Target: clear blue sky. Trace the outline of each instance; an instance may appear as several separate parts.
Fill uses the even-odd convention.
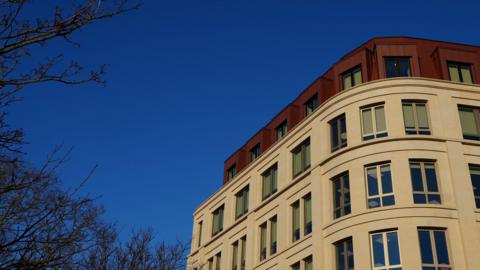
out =
[[[99,198],[107,211],[105,219],[116,222],[125,233],[132,227],[153,227],[158,238],[169,241],[190,239],[193,209],[221,186],[224,160],[341,56],[372,37],[379,36],[405,35],[480,45],[480,1],[431,0],[427,1],[287,1],[282,0],[242,1],[173,1],[146,0],[142,10],[95,24],[74,36],[82,44],[81,48],[53,44],[42,49],[42,57],[62,49],[69,58],[79,60],[89,68],[104,63],[110,64],[107,88],[92,84],[73,87],[50,84],[33,87],[22,93],[23,101],[12,106],[9,121],[14,126],[23,128],[26,132],[28,159],[39,165],[56,144],[75,148],[69,161],[60,172],[66,187],[76,185],[96,163],[100,166],[83,191]]]

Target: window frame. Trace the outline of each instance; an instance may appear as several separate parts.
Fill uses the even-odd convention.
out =
[[[453,270],[453,266],[452,266],[450,246],[449,239],[446,228],[424,227],[418,227],[417,230],[419,249],[420,247],[420,260],[422,268],[425,267],[432,267],[436,270],[447,269]],[[420,231],[424,231],[428,232],[429,236],[431,250],[430,251],[432,255],[433,260],[433,264],[423,262],[423,258],[421,245],[420,238]],[[434,232],[443,232],[445,239],[445,249],[447,257],[449,264],[442,264],[438,263],[439,258],[438,257],[438,252]]]
[[[372,209],[393,206],[396,204],[392,173],[391,166],[391,161],[378,162],[380,163],[369,164],[364,166],[364,172],[366,184],[366,197],[367,209]],[[392,188],[392,192],[386,193],[383,192],[384,188],[383,187],[384,181],[383,181],[381,168],[388,166],[390,174],[390,184]],[[377,195],[370,195],[370,184],[368,170],[372,168],[375,168],[378,193]],[[383,199],[386,197],[393,197],[393,204],[389,205],[384,205]],[[380,204],[375,207],[371,207],[369,201],[372,199],[377,199],[378,197]]]
[[[349,173],[350,172],[346,171],[337,175],[331,179],[331,182],[333,194],[333,218],[334,220],[351,214],[351,199],[350,192]],[[335,185],[338,180],[340,183],[340,198],[338,198],[340,205],[338,206],[335,205],[337,200],[336,194],[337,194]],[[348,182],[348,192],[345,192],[346,188],[345,187],[345,178]],[[348,203],[346,203],[346,193],[348,193]],[[339,215],[337,217],[337,210],[340,210]]]
[[[443,205],[442,194],[442,189],[440,184],[440,180],[438,171],[437,162],[436,160],[422,159],[409,159],[409,166],[412,189],[413,201],[414,204],[431,205]],[[429,191],[428,182],[426,175],[425,166],[426,163],[433,164],[435,172],[435,178],[438,191]],[[416,191],[414,188],[414,179],[412,173],[412,163],[419,163],[420,167],[422,186],[424,191]],[[425,196],[425,203],[415,202],[415,194]],[[431,203],[429,199],[429,195],[437,195],[439,199],[439,203]]]
[[[449,78],[450,81],[455,82],[463,83],[468,84],[474,84],[475,82],[473,74],[472,64],[471,63],[467,63],[454,61],[447,61],[447,67]],[[471,82],[465,82],[463,76],[461,67],[466,68],[464,67],[468,68],[468,70],[470,74]],[[450,72],[450,68],[451,66],[455,68],[458,73],[459,79],[461,81],[456,81],[452,80],[452,76]]]
[[[429,108],[428,101],[426,100],[403,100],[401,101],[402,105],[402,118],[403,116],[405,134],[408,135],[432,135],[431,126],[431,120],[429,114]],[[428,127],[427,129],[423,128],[424,129],[420,128],[420,124],[418,119],[418,115],[417,108],[418,104],[423,104],[425,108],[426,118],[427,123]],[[414,127],[407,127],[406,125],[406,121],[404,107],[406,105],[410,105],[412,108]]]
[[[309,137],[303,141],[291,151],[292,155],[292,169],[293,179],[307,170],[311,167],[311,146],[310,137]],[[300,164],[300,169],[297,174],[296,172],[295,174],[295,154],[300,151],[301,152],[300,157],[301,157]],[[307,145],[309,149],[308,154],[309,155],[308,160],[307,158]],[[307,159],[309,162],[307,163],[309,164],[306,164]]]
[[[406,78],[411,77],[413,76],[412,71],[412,56],[385,56],[384,58],[385,78]],[[408,60],[408,76],[400,76],[400,61],[403,60]],[[388,71],[387,61],[391,61],[389,60],[394,60],[397,65],[394,76],[389,76]]]
[[[361,123],[362,141],[365,141],[377,138],[388,137],[388,132],[386,115],[385,110],[385,103],[383,102],[379,103],[371,104],[360,107],[360,119]],[[372,127],[372,132],[370,133],[366,133],[365,130],[364,120],[364,116],[363,112],[369,110],[371,115]],[[383,108],[383,117],[385,129],[379,131],[377,125],[377,115],[376,113],[378,108]]]
[[[480,140],[480,107],[458,104],[458,110],[459,114],[460,124],[462,131],[462,138],[466,140],[473,140],[477,141]],[[471,110],[473,114],[475,123],[476,131],[477,129],[477,134],[465,134],[464,131],[464,127],[461,120],[460,113],[463,109],[463,111]]]
[[[342,90],[347,90],[352,88],[363,83],[363,77],[361,64],[360,64],[344,72],[340,75],[341,78]],[[346,76],[350,76],[350,84],[351,86],[347,88],[345,85],[345,82]],[[360,72],[360,77],[361,81],[360,82],[356,82],[355,79],[355,74],[356,72]]]
[[[249,203],[249,185],[247,185],[244,187],[239,191],[235,194],[235,220],[237,220],[248,213]],[[244,208],[240,209],[239,208],[243,207]],[[241,204],[241,205],[238,204],[242,203]],[[240,212],[237,211],[241,210],[240,211]]]
[[[330,126],[330,137],[331,151],[332,153],[340,149],[348,146],[348,137],[347,128],[346,117],[346,113],[342,113],[334,118],[328,122]],[[342,119],[345,123],[345,130],[344,132],[345,136],[344,140],[342,140]],[[337,139],[338,143],[337,145],[334,145],[334,139],[333,141],[334,136]],[[334,132],[334,123],[336,125],[336,129]]]
[[[372,268],[374,270],[384,270],[399,269],[403,269],[402,261],[401,256],[400,241],[399,234],[397,229],[390,229],[381,231],[373,232],[369,233],[370,242],[370,249]],[[385,262],[385,265],[381,266],[375,266],[375,257],[374,241],[373,237],[380,234],[382,238],[383,254]],[[390,251],[388,242],[388,238],[387,234],[395,232],[397,240],[397,247],[399,259],[400,264],[391,264]]]

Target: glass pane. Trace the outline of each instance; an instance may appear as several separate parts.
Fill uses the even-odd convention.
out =
[[[343,88],[344,90],[348,89],[352,87],[351,80],[352,78],[350,73],[343,75]]]
[[[305,146],[305,161],[304,168],[308,168],[310,166],[311,162],[310,155],[311,155],[310,151],[311,147],[310,149],[310,143],[307,143]]]
[[[384,196],[382,199],[383,206],[388,206],[395,205],[395,200],[394,195],[390,195],[392,196]]]
[[[422,176],[421,172],[420,165],[419,163],[410,163],[410,171],[411,173],[413,190],[416,191],[424,191],[423,183],[422,180]]]
[[[376,128],[376,132],[386,131],[385,117],[384,108],[383,106],[381,107],[377,107],[375,110]]]
[[[271,178],[272,176],[270,171],[269,173],[264,175],[263,180],[262,197],[262,198],[266,198],[269,194],[270,196],[271,184]]]
[[[380,207],[381,203],[380,205],[380,198],[378,197],[376,198],[372,198],[368,199],[368,206],[369,208],[373,208]]]
[[[427,186],[427,190],[431,192],[438,192],[437,180],[435,170],[435,165],[432,163],[425,163],[425,171]]]
[[[273,243],[277,241],[277,221],[276,217],[271,220],[271,242]]]
[[[414,118],[412,105],[410,104],[403,104],[403,110],[404,122],[405,128],[415,128],[415,123]]]
[[[260,240],[261,244],[260,248],[262,253],[265,248],[266,248],[267,234],[267,224],[265,223],[263,224],[262,224],[260,228],[261,230]]]
[[[354,73],[354,85],[357,85],[362,83],[362,75],[360,67],[359,69],[355,70]]]
[[[309,196],[307,197],[306,197],[304,202],[305,220],[305,224],[312,222],[312,214],[311,201],[311,197]]]
[[[385,59],[385,63],[386,75],[387,78],[397,77],[397,66],[396,59],[387,59],[389,58]]]
[[[448,254],[447,243],[445,233],[445,231],[434,231],[435,247],[436,245],[437,259],[439,264],[444,264],[449,265],[449,258]]]
[[[464,83],[473,83],[471,72],[471,70],[469,66],[463,66],[459,69],[461,69],[462,78]]]
[[[297,149],[293,154],[293,167],[294,175],[296,175],[302,172],[301,163],[301,155],[302,153],[300,149]]]
[[[299,204],[297,201],[296,203],[292,205],[293,213],[293,227],[294,231],[300,229],[300,209]]]
[[[397,232],[390,232],[386,233],[387,238],[388,248],[389,265],[395,265],[400,264],[400,258],[398,241]]]
[[[233,249],[232,262],[232,266],[233,266],[235,270],[238,264],[238,242],[235,242],[233,245]]]
[[[464,135],[478,135],[478,132],[474,114],[473,110],[469,108],[460,108],[459,111],[460,119],[462,130]]]
[[[293,267],[290,269],[295,270],[300,270],[300,263],[297,263],[291,266]]]
[[[451,81],[460,82],[460,78],[458,70],[457,65],[449,64],[448,68],[449,72],[450,78]]]
[[[425,204],[427,202],[426,197],[426,195],[424,194],[415,194],[413,195],[414,199],[414,203],[417,204]]]
[[[272,192],[270,193],[274,193],[277,189],[277,167],[276,165],[272,168],[271,177],[271,188]]]
[[[313,270],[313,261],[311,257],[309,257],[309,258],[305,260],[305,270]]]
[[[348,259],[348,268],[346,269],[353,270],[354,268],[354,258],[353,245],[352,240],[351,238],[347,240]]]
[[[385,165],[380,167],[381,174],[382,188],[382,193],[392,193],[393,191],[391,176],[390,167],[389,165]]]
[[[428,129],[429,128],[428,121],[426,106],[426,104],[416,104],[417,120],[418,120],[419,128],[424,128]]]
[[[419,237],[419,241],[421,253],[422,263],[425,264],[432,264],[434,263],[432,250],[432,246],[431,244],[429,231],[423,230],[419,230],[418,233]]]
[[[373,132],[373,126],[372,117],[372,113],[370,108],[362,110],[362,118],[363,130],[364,134],[368,134]]]
[[[241,195],[237,195],[236,198],[236,217],[238,217],[243,214],[244,205],[243,204],[244,201],[242,196]]]
[[[367,168],[368,189],[368,195],[371,196],[378,195],[379,193],[377,176],[377,172],[376,167],[370,167],[372,168]]]
[[[374,234],[376,235],[372,235],[372,245],[373,257],[374,267],[380,267],[385,266],[385,257],[383,243],[383,238],[382,234]]]
[[[399,76],[402,77],[407,77],[411,76],[410,65],[410,59],[408,58],[400,58],[398,62],[399,62]]]
[[[470,173],[472,184],[474,195],[475,196],[480,196],[480,167],[474,166],[470,166]]]
[[[346,121],[345,116],[342,116],[341,120],[340,118],[341,128],[340,135],[341,143],[342,145],[346,143],[347,139],[347,134]]]
[[[331,140],[332,148],[336,148],[339,144],[338,138],[339,139],[338,129],[338,125],[337,121],[333,121],[331,124]]]
[[[336,252],[337,270],[346,270],[345,259],[346,255],[344,252],[344,244],[343,242],[336,245]]]
[[[433,204],[441,204],[441,199],[439,194],[429,194],[428,197],[428,203]]]
[[[334,207],[336,208],[340,207],[340,201],[342,192],[341,188],[341,184],[340,179],[336,179],[335,181],[334,179]]]

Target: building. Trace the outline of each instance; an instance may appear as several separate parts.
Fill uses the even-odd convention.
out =
[[[307,88],[243,146],[225,161],[223,186],[195,210],[191,251],[188,269],[238,270],[242,269],[321,270],[369,269],[480,270],[480,152],[480,47],[406,37],[373,38],[347,54]]]

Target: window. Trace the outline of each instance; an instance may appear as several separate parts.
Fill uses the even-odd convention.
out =
[[[463,136],[464,139],[476,140],[480,140],[480,109],[476,107],[472,107],[459,105],[458,107]]]
[[[449,259],[449,255],[445,230],[441,229],[418,229],[419,244],[420,246],[422,265],[422,270],[452,270]]]
[[[227,179],[230,180],[234,178],[236,174],[236,166],[235,164],[231,166],[227,171]]]
[[[310,139],[307,139],[298,146],[292,151],[293,157],[293,175],[294,177],[307,170],[310,166]]]
[[[361,109],[362,133],[362,140],[368,140],[376,138],[384,137],[388,136],[385,120],[384,104],[380,104],[376,105],[372,105]]]
[[[224,205],[222,205],[213,212],[213,217],[212,236],[213,236],[217,234],[223,230],[223,221],[224,209]]]
[[[293,228],[293,232],[292,236],[293,242],[294,242],[300,239],[300,203],[301,202],[297,201],[295,203],[291,205],[292,209],[292,213],[293,223],[292,222]]]
[[[361,66],[358,66],[342,74],[343,90],[346,90],[352,87],[362,83],[362,77]]]
[[[331,137],[331,151],[333,152],[339,149],[347,146],[347,138],[346,121],[345,114],[343,114],[330,121]]]
[[[353,245],[352,238],[348,238],[337,242],[335,245],[336,263],[336,270],[354,270],[354,260]]]
[[[402,101],[402,105],[404,120],[405,132],[409,135],[414,135],[418,134],[423,135],[429,135],[431,134],[429,126],[426,103],[425,101]]]
[[[260,155],[261,151],[260,146],[260,144],[258,144],[254,146],[250,151],[250,160],[253,161],[257,159]]]
[[[455,62],[448,62],[448,66],[449,76],[451,81],[467,83],[472,84],[473,82],[472,76],[471,65],[470,64]]]
[[[303,198],[304,206],[304,235],[307,235],[311,233],[312,231],[312,207],[311,203],[312,203],[310,194],[309,194]]]
[[[202,238],[203,222],[204,221],[200,221],[197,226],[198,230],[198,239],[197,246],[199,247],[201,246]]]
[[[232,251],[233,249],[232,256],[232,270],[244,270],[245,268],[246,240],[246,236],[243,237],[237,241],[232,244]]]
[[[308,100],[305,104],[306,114],[306,116],[310,115],[318,106],[318,97],[316,93],[315,95]]]
[[[284,121],[283,123],[278,126],[275,130],[276,134],[276,139],[277,141],[283,138],[287,133],[288,129],[288,125],[287,121]]]
[[[350,191],[349,190],[349,177],[348,172],[335,177],[332,179],[333,187],[334,211],[334,218],[338,218],[351,213]]]
[[[211,270],[221,270],[221,253],[222,252],[218,253],[213,257],[208,260],[208,269]]]
[[[411,75],[410,64],[410,58],[408,57],[386,57],[385,60],[386,78],[401,77],[410,77]]]
[[[310,256],[302,260],[302,264],[301,262],[297,262],[291,266],[291,269],[294,270],[313,270],[313,263],[312,256]],[[300,267],[303,265],[303,268]]]
[[[249,190],[249,186],[247,186],[244,188],[235,195],[236,199],[236,216],[235,214],[236,219],[237,219],[242,216],[248,212],[248,208]]]
[[[472,183],[473,190],[476,206],[476,208],[480,208],[480,166],[476,165],[470,165],[469,167],[470,171],[470,175]]]
[[[437,176],[435,166],[435,162],[431,161],[422,161],[410,160],[410,170],[412,182],[414,204],[441,204],[441,199],[439,189],[437,182]]]
[[[371,240],[372,262],[374,270],[402,270],[399,248],[399,244],[398,240],[397,231],[385,231],[387,232],[371,233]]]
[[[265,260],[269,255],[271,256],[277,253],[277,216],[274,216],[267,221],[260,225],[260,261]],[[269,244],[267,247],[267,243]],[[270,234],[267,233],[270,232]]]
[[[301,270],[301,267],[300,262],[296,262],[298,263],[293,264],[291,267],[292,270]]]
[[[369,166],[364,169],[366,170],[367,186],[368,208],[375,208],[385,206],[390,206],[395,204],[395,200],[393,190],[391,175],[390,164],[381,164],[377,165]]]
[[[262,175],[263,180],[262,183],[262,200],[264,200],[269,197],[277,191],[277,175],[278,168],[277,164],[275,164],[264,172]]]

